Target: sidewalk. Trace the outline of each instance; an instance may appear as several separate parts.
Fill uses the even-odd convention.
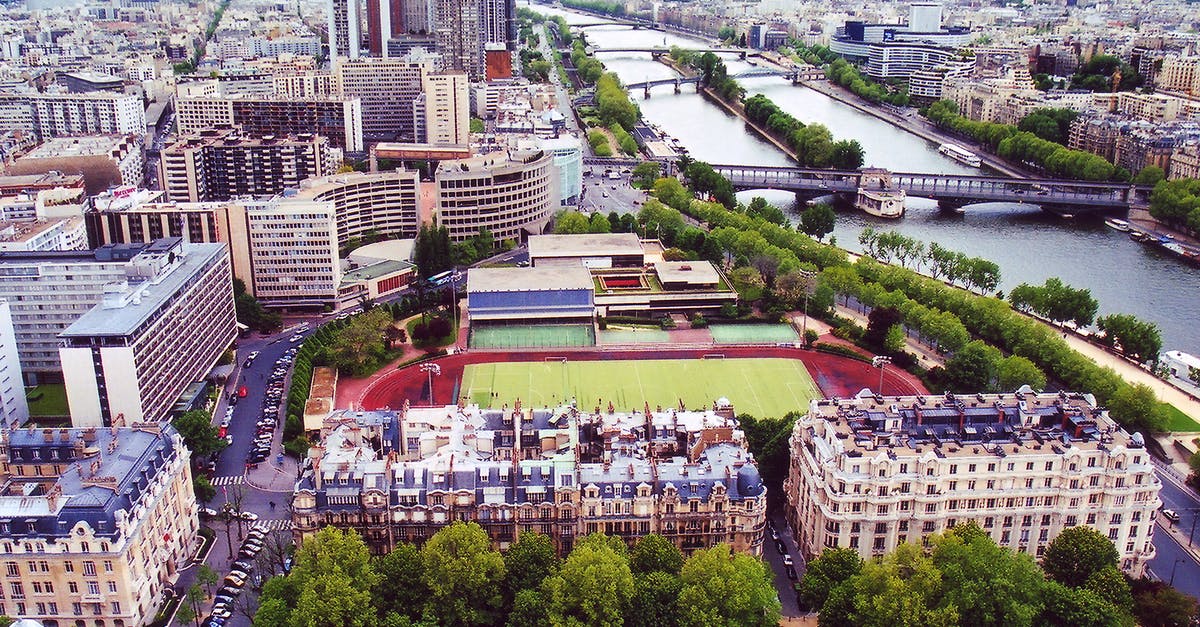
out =
[[[1152,388],[1160,400],[1171,404],[1193,418],[1200,419],[1200,402],[1149,372],[1119,357],[1073,333],[1067,333],[1064,339],[1070,347],[1102,366],[1110,367],[1128,382],[1145,384]]]
[[[288,455],[283,454],[281,442],[273,443],[272,456],[267,460],[258,464],[257,468],[247,470],[245,474],[245,481],[251,487],[261,491],[276,492],[292,494],[298,476],[299,462]],[[282,455],[282,462],[277,464],[278,455]],[[277,439],[281,439],[282,430],[280,430]]]

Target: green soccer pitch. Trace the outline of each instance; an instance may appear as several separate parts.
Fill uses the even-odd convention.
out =
[[[518,398],[527,407],[553,406],[576,399],[580,409],[607,408],[610,401],[618,411],[642,410],[647,402],[653,408],[675,408],[682,401],[687,409],[709,408],[717,398],[724,397],[732,401],[736,412],[761,417],[780,417],[790,411],[807,411],[809,400],[820,397],[817,387],[801,361],[781,358],[753,359],[710,359],[676,360],[564,361],[555,358],[542,362],[504,362],[467,365],[458,394],[483,407],[512,406]]]

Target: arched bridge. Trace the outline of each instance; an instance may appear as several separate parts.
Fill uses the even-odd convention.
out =
[[[661,46],[653,47],[604,48],[596,47],[590,47],[586,50],[589,54],[604,53],[630,53],[634,52],[643,53],[648,53],[654,55],[665,55],[670,53],[670,48]],[[715,54],[722,53],[739,55],[741,58],[745,58],[751,51],[745,49],[733,48],[712,47],[708,48],[688,48],[688,52],[696,52],[700,53],[711,52]]]
[[[1143,199],[1150,193],[1151,187],[1118,183],[1047,179],[1021,179],[968,175],[903,173],[890,173],[892,188],[903,190],[909,195],[937,200],[948,207],[987,202],[1021,202],[1042,205],[1071,207],[1076,211],[1100,211],[1126,208],[1136,199]],[[784,167],[771,167],[728,165],[713,165],[714,170],[728,179],[735,189],[781,189],[810,194],[835,193],[854,193],[859,189],[862,173],[858,171],[838,171]]]
[[[630,90],[641,89],[647,91],[653,87],[668,85],[675,85],[678,92],[679,85],[688,84],[699,84],[700,77],[677,77],[672,78],[653,80],[627,84],[626,89]],[[783,77],[795,81],[798,76],[798,71],[779,70],[768,68],[756,68],[730,75],[734,79],[745,78],[774,76]]]

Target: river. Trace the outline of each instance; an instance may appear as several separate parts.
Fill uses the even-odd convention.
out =
[[[904,219],[894,221],[877,219],[855,211],[841,210],[833,236],[839,246],[861,253],[857,237],[865,226],[895,230],[915,238],[995,261],[1001,266],[1003,291],[1021,283],[1039,283],[1055,275],[1073,286],[1087,288],[1099,300],[1101,313],[1129,313],[1158,324],[1162,332],[1164,350],[1176,349],[1200,355],[1200,318],[1195,310],[1200,299],[1200,269],[1129,239],[1125,234],[1106,228],[1099,217],[1083,217],[1067,220],[1046,213],[1031,204],[997,203],[969,206],[964,214],[942,213],[931,200],[910,198]],[[760,77],[740,80],[750,96],[761,92],[804,123],[821,123],[829,127],[835,139],[856,139],[864,146],[867,164],[902,172],[969,173],[974,171],[939,154],[936,145],[810,89],[794,86],[783,78]],[[632,95],[641,108],[644,118],[686,145],[692,157],[713,163],[757,165],[789,165],[788,157],[747,130],[743,123],[684,86],[682,94],[674,94],[671,86],[654,88],[651,99],[643,100],[640,90]],[[699,40],[668,33],[612,25],[586,29],[589,44],[603,48],[663,46],[701,47]],[[674,77],[675,71],[642,53],[601,53],[596,56],[626,83]],[[764,190],[739,194],[743,202],[758,194],[795,215],[795,197],[787,192]],[[597,22],[597,18],[537,5],[538,12],[563,15],[568,22]],[[746,62],[727,57],[726,62],[732,75],[750,67]]]

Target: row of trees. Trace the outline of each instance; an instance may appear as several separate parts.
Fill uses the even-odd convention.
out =
[[[596,80],[595,93],[595,100],[598,114],[603,125],[608,126],[618,124],[625,129],[632,129],[640,117],[640,112],[637,106],[629,97],[616,74],[611,72],[606,72]]]
[[[1070,347],[1053,329],[1014,310],[1010,304],[998,298],[973,294],[897,265],[884,264],[867,255],[850,264],[844,251],[820,244],[805,234],[730,210],[721,205],[692,199],[689,203],[675,202],[670,208],[654,202],[657,220],[683,222],[676,208],[707,224],[711,231],[706,235],[699,229],[707,258],[750,260],[768,256],[779,274],[806,268],[820,271],[818,284],[845,297],[853,297],[868,307],[891,306],[905,312],[922,312],[922,317],[941,322],[952,317],[969,332],[960,347],[974,335],[1007,354],[1023,356],[1066,388],[1093,393],[1119,423],[1132,430],[1162,431],[1167,425],[1167,414],[1148,385],[1128,383],[1111,368],[1102,367]],[[951,353],[958,347],[942,346]],[[934,324],[948,329],[955,325]],[[649,201],[643,211],[652,207]]]
[[[413,258],[421,278],[427,278],[458,266],[470,265],[495,253],[498,244],[493,235],[487,228],[481,227],[478,233],[465,241],[451,244],[448,227],[422,225],[415,237]],[[511,242],[504,242],[503,246],[511,246]]]
[[[1062,145],[1009,125],[971,120],[960,115],[957,104],[948,100],[939,100],[924,110],[924,115],[938,126],[968,137],[986,146],[1001,157],[1040,168],[1053,175],[1065,178],[1094,181],[1109,180],[1128,180],[1130,174],[1097,155],[1083,151],[1067,149]]]
[[[621,539],[595,534],[581,539],[566,558],[560,561],[548,536],[525,532],[504,554],[493,550],[488,535],[478,524],[457,522],[438,531],[420,548],[403,543],[384,556],[372,557],[358,533],[327,527],[304,542],[297,551],[290,576],[270,578],[265,584],[253,622],[259,627],[412,627],[498,625],[537,627],[556,625],[588,625],[597,627],[718,625],[765,626],[778,624],[780,610],[769,569],[757,558],[731,552],[727,544],[696,552],[686,560],[674,545],[658,535],[645,536],[630,550]]]
[[[625,7],[622,3],[616,2],[606,2],[602,0],[563,0],[562,5],[566,7],[617,17],[626,15]]]
[[[594,85],[604,72],[604,67],[601,62],[593,57],[587,55],[583,40],[575,40],[572,47],[571,59],[573,64],[582,83],[586,85]]]
[[[1130,91],[1142,85],[1144,78],[1131,65],[1112,55],[1095,55],[1078,69],[1071,79],[1071,88],[1097,92],[1107,92]]]
[[[944,279],[955,285],[960,284],[967,289],[972,289],[987,293],[993,292],[999,285],[1001,278],[999,266],[990,260],[977,257],[970,257],[961,252],[948,249],[935,242],[928,244],[894,231],[877,231],[872,227],[865,227],[858,237],[865,253],[886,263],[896,262],[906,269],[911,262],[913,268],[919,271],[923,269],[935,279]]]
[[[927,547],[905,544],[880,559],[863,562],[855,549],[830,549],[810,564],[799,586],[802,599],[812,608],[820,610],[819,623],[822,627],[848,625],[871,626],[993,626],[1068,625],[1075,627],[1190,625],[1197,611],[1196,601],[1165,585],[1144,580],[1131,582],[1118,570],[1118,553],[1111,541],[1090,527],[1073,527],[1062,532],[1048,547],[1040,567],[1029,555],[998,546],[984,530],[972,523],[957,526],[943,535],[932,537]]]
[[[828,47],[820,44],[809,46],[796,39],[790,39],[789,46],[795,55],[810,65],[819,67],[837,60],[842,57]]]
[[[804,124],[789,113],[783,111],[765,95],[758,94],[746,100],[744,106],[747,117],[752,121],[764,127],[796,152],[799,164],[805,167],[828,168],[850,170],[859,169],[864,163],[865,153],[858,140],[841,140],[835,142],[829,129],[821,124]]]
[[[826,76],[831,82],[848,89],[857,96],[869,102],[877,104],[881,102],[897,106],[908,106],[911,100],[906,88],[902,87],[891,90],[881,84],[877,83],[862,75],[856,67],[842,59],[838,58],[832,61],[826,69]]]
[[[1141,363],[1157,362],[1162,349],[1161,332],[1156,324],[1140,320],[1134,316],[1126,314],[1110,314],[1097,319],[1096,324],[1101,332],[1099,339],[1105,345],[1118,350]]]
[[[1098,309],[1098,303],[1088,290],[1083,288],[1074,288],[1064,283],[1056,277],[1052,277],[1039,287],[1023,283],[1012,289],[1009,295],[1009,302],[1018,310],[1034,313],[1057,324],[1070,322],[1079,328],[1090,326],[1093,322]]]
[[[1020,120],[1017,126],[1019,131],[1031,133],[1042,139],[1066,146],[1069,138],[1070,125],[1078,116],[1078,112],[1071,109],[1061,108],[1039,108],[1030,113]]]
[[[1149,212],[1157,219],[1175,226],[1184,226],[1194,231],[1200,231],[1200,179],[1177,179],[1158,182],[1151,193]]]

